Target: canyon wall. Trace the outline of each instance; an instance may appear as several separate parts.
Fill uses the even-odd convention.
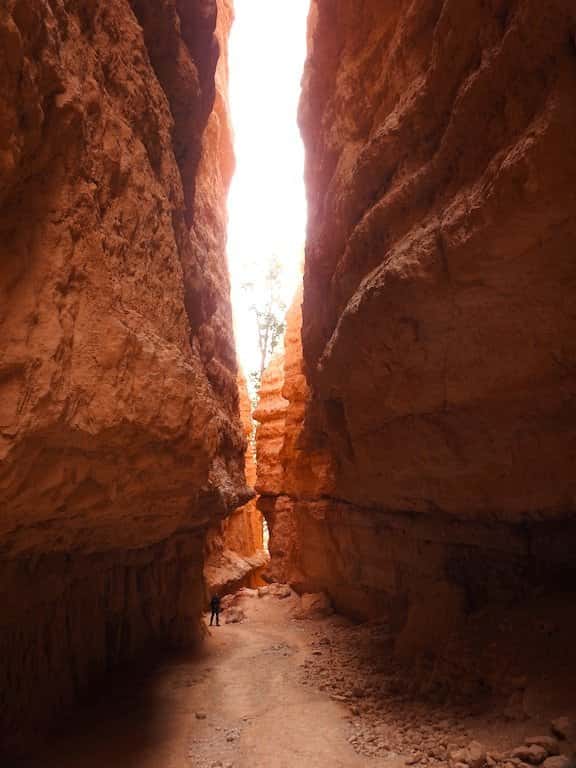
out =
[[[196,636],[203,597],[202,571],[205,531],[250,497],[244,478],[245,440],[239,418],[235,357],[225,260],[225,195],[234,162],[224,100],[226,67],[216,68],[232,13],[228,0],[175,0],[121,0],[113,3],[7,0],[0,13],[0,349],[0,743],[14,743],[64,705],[86,684],[119,663],[162,648],[190,643]]]
[[[306,179],[309,211],[304,282],[301,361],[298,376],[293,378],[300,341],[288,333],[281,414],[281,476],[259,476],[260,505],[270,519],[283,518],[271,555],[281,573],[302,589],[325,589],[339,608],[360,618],[387,615],[396,632],[400,652],[434,649],[478,610],[544,592],[576,589],[574,546],[576,542],[576,264],[573,255],[576,244],[576,8],[567,0],[466,3],[466,11],[457,0],[417,0],[395,3],[313,0],[309,18],[309,52],[304,74],[300,121],[306,148]]]
[[[211,595],[229,593],[242,586],[254,587],[261,584],[260,573],[270,560],[264,546],[262,513],[257,509],[256,499],[252,498],[248,503],[237,509],[227,518],[209,531],[206,540],[206,552],[204,572],[207,603]],[[245,467],[247,484],[252,488],[256,485],[256,462],[252,442],[253,424],[252,419],[252,409],[245,377],[240,373],[238,380],[240,399],[240,413],[247,444]]]
[[[294,528],[294,520],[290,504],[284,504],[283,491],[284,468],[281,462],[281,453],[285,436],[285,420],[288,403],[282,394],[284,382],[284,353],[276,353],[263,373],[258,399],[258,406],[254,413],[254,419],[259,423],[256,431],[257,471],[256,490],[258,494],[257,506],[265,518],[269,529],[269,538],[268,547],[270,555],[270,562],[268,570],[270,578],[281,583],[294,583],[295,577],[293,571],[299,555],[293,549],[298,544]]]
[[[290,583],[297,588],[306,589],[306,578],[301,565],[302,556],[307,557],[311,541],[306,541],[297,506],[299,499],[308,507],[308,503],[329,493],[333,482],[331,456],[325,451],[311,445],[304,445],[304,416],[310,393],[304,373],[301,338],[301,313],[302,291],[300,287],[286,316],[284,349],[273,357],[262,378],[258,407],[253,416],[260,423],[256,433],[257,451],[257,470],[256,488],[258,495],[257,504],[268,524],[270,536],[269,547],[271,561],[267,571],[270,578],[281,583]],[[326,557],[320,544],[320,550],[312,555],[313,561],[320,563]]]

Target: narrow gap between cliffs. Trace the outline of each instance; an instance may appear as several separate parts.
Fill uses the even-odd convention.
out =
[[[310,0],[274,1],[235,0],[234,19],[229,42],[229,89],[236,167],[229,195],[228,254],[237,354],[242,379],[246,382],[252,413],[256,410],[262,377],[273,356],[282,350],[286,311],[302,281],[306,210],[303,146],[297,122],[300,83],[306,55],[306,26]],[[255,440],[256,424],[254,420],[249,438],[247,472],[256,460]],[[254,508],[262,529],[263,549],[268,552],[269,531],[264,516]],[[247,480],[257,486],[256,476]]]

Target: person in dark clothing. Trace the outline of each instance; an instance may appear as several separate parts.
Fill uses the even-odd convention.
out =
[[[212,626],[215,618],[216,620],[216,626],[219,626],[220,602],[220,598],[218,595],[214,595],[211,600],[210,604],[211,610],[210,626]]]

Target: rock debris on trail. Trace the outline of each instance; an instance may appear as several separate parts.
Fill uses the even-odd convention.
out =
[[[301,608],[300,599],[284,586],[261,591],[242,590],[241,595],[224,601],[221,626],[210,628],[200,656],[195,659],[178,660],[159,669],[149,681],[144,695],[122,690],[115,695],[117,703],[107,701],[100,712],[90,712],[86,722],[75,729],[76,739],[65,738],[44,761],[43,768],[214,768],[325,768],[361,768],[368,764],[375,767],[403,765],[401,761],[380,758],[367,763],[349,741],[351,731],[343,704],[304,684],[301,676],[313,649],[315,621],[291,619],[292,614]],[[245,619],[238,623],[226,623],[228,611],[244,611]],[[125,718],[119,723],[117,702]]]
[[[383,623],[355,624],[327,610],[326,599],[318,595],[300,598],[283,584],[258,589],[245,589],[223,599],[222,626],[207,629],[205,643],[199,657],[174,660],[154,672],[143,690],[128,687],[118,690],[97,710],[91,710],[73,731],[77,735],[61,740],[49,755],[43,755],[42,768],[247,768],[397,768],[414,765],[453,768],[525,768],[539,764],[547,768],[574,768],[574,719],[559,713],[547,722],[511,721],[495,708],[481,712],[463,698],[423,697],[410,690],[410,678],[391,657],[389,628]],[[323,613],[304,611],[304,607],[324,605]]]

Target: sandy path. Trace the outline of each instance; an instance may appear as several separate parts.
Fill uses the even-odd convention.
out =
[[[137,686],[120,684],[77,722],[69,724],[66,735],[42,756],[41,768],[207,768],[214,766],[245,768],[394,768],[404,762],[360,757],[347,742],[350,733],[343,705],[301,684],[301,664],[308,652],[313,623],[289,621],[289,602],[267,597],[249,599],[248,620],[243,624],[225,625],[211,631],[200,656],[176,660],[162,666]]]

